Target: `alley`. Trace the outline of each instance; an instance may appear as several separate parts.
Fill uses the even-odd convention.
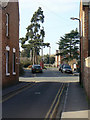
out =
[[[50,118],[48,117],[52,116],[54,109],[58,102],[58,100],[62,99],[62,95],[66,87],[68,82],[77,82],[78,80],[78,76],[74,76],[71,74],[63,74],[56,68],[51,68],[53,69],[48,69],[43,71],[43,73],[40,73],[32,74],[30,70],[28,73],[33,77],[20,77],[20,81],[28,83],[33,82],[34,84],[33,86],[29,85],[27,89],[23,90],[20,92],[19,92],[12,97],[11,97],[4,102],[3,102],[2,106],[3,106],[2,112],[3,114],[3,118]]]

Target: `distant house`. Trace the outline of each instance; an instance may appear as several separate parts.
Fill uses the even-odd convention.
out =
[[[2,82],[3,87],[4,87],[17,83],[19,80],[19,5],[18,1],[16,2],[0,2],[0,78]],[[6,0],[8,1],[10,0]]]
[[[62,62],[63,56],[60,55],[60,50],[56,50],[55,59],[55,66],[57,67],[61,64],[67,64],[67,62],[63,61]],[[78,63],[76,59],[72,59],[74,60],[68,62],[68,63],[71,67],[73,71],[76,70],[77,70],[77,65]]]
[[[83,85],[89,98],[90,98],[90,0],[86,0],[85,2],[85,0],[81,0],[80,5],[80,18],[81,32],[80,30],[81,36],[81,82]]]
[[[56,50],[55,59],[55,66],[58,67],[61,63],[62,65],[62,60],[61,62],[62,57],[60,55],[60,50]]]

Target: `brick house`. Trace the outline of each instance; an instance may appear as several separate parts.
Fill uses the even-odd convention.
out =
[[[63,56],[60,55],[60,50],[56,50],[55,59],[55,66],[57,67],[61,64],[69,64],[74,72],[75,69],[77,69],[77,65],[78,63],[76,59],[72,59],[74,60],[68,62],[68,63],[64,61],[62,63]]]
[[[81,0],[80,5],[80,27],[81,25],[80,29],[81,28],[80,32],[81,36],[81,83],[82,83],[89,98],[90,100],[90,0],[86,0],[88,1],[86,3],[85,0]]]
[[[0,42],[0,76],[1,80],[0,81],[2,81],[2,86],[5,87],[6,87],[13,84],[17,83],[19,80],[19,5],[18,1],[16,2],[4,2],[0,3],[0,18],[3,18],[1,19],[0,20],[0,39],[1,37]]]
[[[55,66],[58,67],[61,63],[61,56],[59,55],[60,51],[58,50],[56,50],[55,59]]]

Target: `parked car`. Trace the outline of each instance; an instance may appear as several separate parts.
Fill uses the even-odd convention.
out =
[[[39,65],[33,65],[32,68],[32,73],[42,73],[42,67]]]
[[[67,65],[63,65],[62,72],[62,73],[66,72],[64,73],[73,73],[71,67],[72,66]]]

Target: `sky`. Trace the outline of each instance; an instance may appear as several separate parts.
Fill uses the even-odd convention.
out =
[[[72,17],[80,18],[79,17],[79,12],[80,4],[80,0],[19,0],[19,4],[20,18],[20,38],[23,37],[25,37],[26,31],[27,26],[30,25],[30,21],[35,11],[37,11],[38,8],[41,7],[44,13],[44,17],[45,15],[43,26],[44,26],[45,34],[44,42],[49,42],[51,47],[51,54],[55,54],[59,47],[57,43],[62,35],[63,37],[64,35],[64,34],[68,33],[72,30],[74,30],[79,27],[79,22],[74,20],[69,19]],[[45,47],[43,51],[44,51],[44,54],[49,54],[49,48]]]

